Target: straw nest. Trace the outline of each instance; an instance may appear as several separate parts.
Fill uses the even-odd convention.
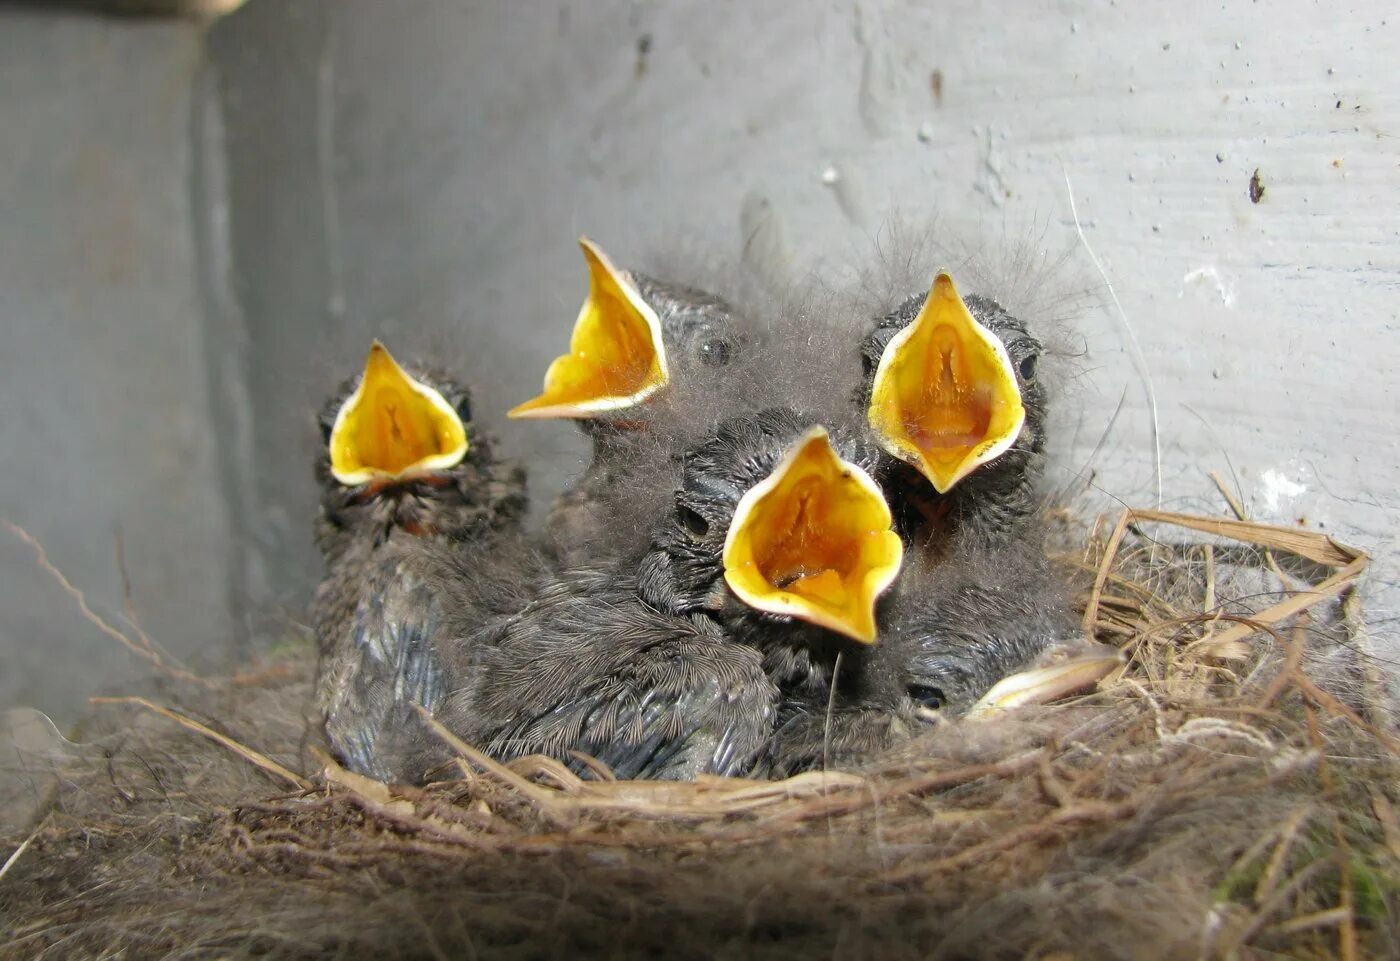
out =
[[[0,956],[32,958],[607,957],[1158,958],[1400,958],[1400,759],[1353,592],[1367,557],[1318,533],[1139,509],[1100,523],[1059,558],[1078,580],[1086,627],[1130,653],[1129,664],[1090,697],[989,722],[950,724],[861,770],[805,774],[786,781],[618,782],[600,768],[586,781],[546,758],[501,765],[456,740],[460,778],[423,788],[381,784],[342,770],[307,735],[310,653],[303,642],[244,676],[215,682],[171,668],[141,634],[105,628],[165,676],[149,696],[107,699],[84,729],[46,764],[31,756],[26,789],[38,812],[0,847]]]

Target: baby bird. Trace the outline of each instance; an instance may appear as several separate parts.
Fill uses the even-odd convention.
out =
[[[1052,572],[1039,543],[1034,539],[992,547],[966,547],[950,558],[932,560],[927,552],[909,551],[900,580],[881,609],[879,642],[842,663],[834,681],[816,697],[788,699],[769,752],[771,774],[787,775],[815,767],[855,765],[928,729],[929,725],[959,719],[983,719],[1015,706],[1046,703],[1091,686],[1122,663],[1121,651],[1086,638],[1073,617],[1065,586]]]
[[[989,299],[975,295],[962,299],[948,273],[938,273],[928,294],[914,296],[877,322],[860,345],[865,377],[860,399],[883,456],[877,471],[907,536],[949,549],[961,544],[995,545],[1017,538],[1020,527],[1040,508],[1036,488],[1043,471],[1047,398],[1038,374],[1043,347],[1022,322]]]
[[[775,408],[735,417],[719,425],[713,436],[684,451],[673,524],[660,526],[640,566],[639,588],[646,601],[664,610],[705,615],[722,625],[729,640],[761,651],[765,670],[784,698],[817,696],[825,689],[837,657],[876,641],[876,604],[898,574],[904,552],[883,496],[868,472],[876,453],[847,428],[831,431],[794,410]]]
[[[579,242],[589,270],[589,294],[574,324],[569,353],[556,358],[546,373],[542,393],[510,410],[511,418],[573,418],[592,442],[591,460],[581,477],[552,504],[546,528],[557,558],[566,565],[596,559],[600,544],[616,540],[610,518],[596,511],[599,496],[614,488],[644,447],[654,443],[649,430],[659,416],[670,424],[685,416],[685,398],[724,389],[726,369],[745,349],[749,336],[746,323],[723,299],[693,288],[668,283],[618,268],[594,242],[582,237]]]
[[[874,603],[898,571],[901,549],[879,491],[861,466],[839,455],[851,445],[790,411],[770,411],[724,424],[712,438],[673,462],[680,470],[675,505],[654,517],[651,546],[642,558],[617,558],[610,565],[549,571],[527,586],[520,609],[481,626],[461,625],[463,664],[451,672],[465,682],[442,707],[443,723],[502,757],[538,751],[568,760],[570,751],[584,751],[606,761],[620,777],[667,777],[751,773],[772,735],[784,689],[822,683],[809,676],[826,670],[835,651],[868,643],[875,633]],[[480,581],[448,574],[443,582],[469,595],[482,590]],[[457,612],[471,610],[477,603],[467,595],[450,605]]]
[[[381,343],[374,342],[362,373],[346,382],[319,417],[325,447],[315,467],[322,494],[315,535],[327,569],[311,607],[320,656],[316,692],[330,747],[349,769],[381,779],[415,780],[420,774],[415,760],[423,732],[414,704],[433,709],[451,688],[436,649],[444,614],[443,595],[428,578],[432,569],[422,551],[426,544],[469,545],[517,525],[526,505],[524,472],[516,465],[495,459],[490,438],[473,426],[468,390],[440,373],[400,367]]]

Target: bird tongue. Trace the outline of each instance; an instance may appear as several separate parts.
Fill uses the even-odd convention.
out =
[[[669,377],[659,318],[636,290],[628,275],[614,266],[601,249],[585,238],[579,241],[589,268],[590,292],[576,320],[567,354],[556,357],[546,372],[542,394],[508,411],[511,418],[590,418],[611,410],[621,410],[637,405],[667,384]]]
[[[789,615],[837,631],[863,643],[873,643],[876,632],[874,610],[876,599],[898,573],[903,549],[891,528],[890,511],[874,482],[859,467],[836,456],[825,430],[816,426],[798,441],[769,476],[749,490],[741,499],[727,533],[724,553],[725,579],[738,598],[755,609]]]
[[[874,378],[868,417],[884,449],[917,468],[943,493],[974,469],[1004,452],[1019,434],[1025,415],[1014,370],[1001,340],[974,319],[946,273],[939,273],[918,317],[888,343]]]
[[[906,412],[904,426],[909,436],[924,454],[952,464],[986,436],[990,427],[994,402],[990,382],[975,378],[962,338],[952,325],[942,324],[933,329],[929,338],[932,349],[925,353],[917,403]]]
[[[841,610],[851,604],[851,593],[846,587],[839,573],[831,568],[814,574],[804,574],[783,585],[784,589],[835,610]]]
[[[382,343],[373,342],[359,386],[339,410],[329,441],[332,474],[343,484],[353,485],[396,478],[411,472],[441,470],[459,463],[468,450],[467,434],[460,418],[438,391],[412,378],[398,365]]]

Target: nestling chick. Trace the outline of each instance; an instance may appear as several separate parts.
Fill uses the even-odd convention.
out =
[[[990,299],[973,295],[963,300],[947,273],[938,274],[929,293],[912,297],[876,323],[861,345],[865,379],[861,397],[872,431],[884,453],[877,471],[906,536],[940,549],[1005,543],[1018,537],[1020,528],[1039,508],[1036,486],[1043,471],[1047,398],[1038,374],[1043,346],[1022,323]]]
[[[643,598],[657,607],[679,613],[703,613],[722,625],[730,641],[762,651],[765,670],[785,698],[824,690],[837,655],[875,641],[877,599],[899,573],[902,548],[883,497],[866,470],[876,453],[846,429],[833,433],[797,412],[779,408],[733,418],[720,425],[713,436],[684,452],[674,522],[659,527],[640,566],[639,585]]]
[[[510,410],[511,418],[573,418],[592,442],[591,460],[581,477],[552,504],[547,529],[557,556],[564,564],[596,561],[598,546],[616,539],[608,536],[610,518],[597,511],[599,496],[615,488],[643,446],[652,442],[646,435],[658,415],[670,421],[679,415],[674,400],[724,389],[726,368],[745,350],[749,337],[746,322],[724,300],[696,289],[660,281],[616,267],[597,245],[583,237],[580,242],[589,270],[590,290],[573,328],[569,353],[557,358],[546,372],[542,394]]]
[[[1023,529],[1024,540],[993,547],[964,547],[952,556],[935,559],[928,552],[908,552],[905,569],[880,612],[879,642],[843,661],[835,679],[836,694],[787,701],[770,753],[773,773],[788,774],[826,764],[837,766],[856,764],[927,729],[929,724],[964,718],[987,718],[1006,708],[1048,702],[1091,686],[1123,662],[1119,650],[1088,640],[1073,618],[1065,585],[1051,570],[1035,528]]]
[[[444,375],[400,367],[382,345],[375,341],[363,372],[344,384],[319,417],[325,446],[315,471],[323,492],[315,534],[327,572],[315,595],[311,612],[320,654],[316,696],[332,751],[352,770],[378,778],[417,779],[414,758],[423,732],[414,704],[433,709],[450,688],[435,647],[444,614],[443,597],[426,578],[430,569],[421,555],[425,544],[471,545],[495,531],[516,526],[525,508],[525,478],[519,466],[495,459],[490,438],[473,426],[468,391]]]

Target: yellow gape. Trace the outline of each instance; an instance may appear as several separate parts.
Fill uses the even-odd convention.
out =
[[[597,246],[584,237],[579,242],[589,267],[590,291],[574,325],[568,354],[555,358],[546,372],[542,394],[508,411],[511,418],[591,418],[602,412],[633,407],[667,385],[669,376],[659,317],[638,293],[626,272],[617,269]]]
[[[789,615],[841,633],[865,644],[876,640],[875,604],[879,595],[893,582],[902,562],[902,544],[891,528],[892,516],[878,486],[862,469],[836,456],[824,427],[814,427],[795,444],[771,474],[741,497],[725,541],[723,560],[727,584],[742,601],[758,610]]]
[[[396,363],[386,348],[376,340],[372,345],[360,383],[339,410],[330,436],[329,449],[332,475],[342,484],[351,486],[375,480],[448,469],[461,461],[469,448],[465,428],[459,416],[438,391],[412,378]]]
[[[874,377],[868,418],[884,450],[916,467],[940,493],[946,492],[965,476],[1012,447],[1026,419],[1015,372],[1003,343],[971,315],[947,272],[938,274],[919,316],[888,343]]]

